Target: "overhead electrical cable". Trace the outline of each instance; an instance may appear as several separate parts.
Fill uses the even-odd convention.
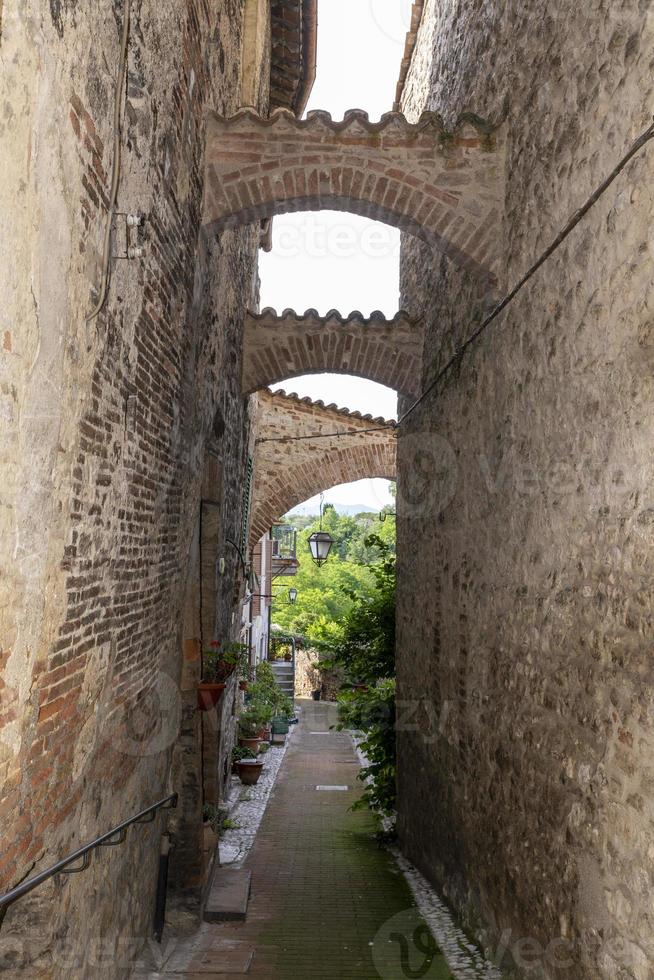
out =
[[[602,197],[629,163],[649,141],[654,138],[654,121],[634,142],[612,171],[573,215],[551,243],[539,256],[515,285],[495,306],[491,312],[457,349],[454,354],[441,369],[421,394],[399,418],[396,423],[363,429],[324,433],[307,434],[299,436],[275,437],[258,439],[257,443],[272,442],[288,442],[315,439],[348,437],[387,430],[392,426],[400,427],[424,401],[442,379],[461,359],[466,350],[473,345],[499,316],[511,303],[544,264],[560,247],[586,215]]]

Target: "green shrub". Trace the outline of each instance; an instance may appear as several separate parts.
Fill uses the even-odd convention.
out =
[[[240,677],[246,677],[249,658],[249,650],[246,645],[239,643],[231,643],[224,645],[219,641],[212,641],[209,649],[204,651],[202,655],[202,671],[204,681],[212,683],[223,683],[237,670]]]
[[[353,604],[342,625],[340,641],[334,645],[331,655],[322,665],[331,669],[342,668],[349,682],[365,684],[366,688],[340,692],[338,698],[340,709],[339,729],[347,728],[363,732],[361,747],[370,764],[363,768],[359,777],[367,783],[362,799],[356,806],[368,806],[384,815],[392,815],[396,802],[395,659],[395,556],[380,537],[371,534],[365,545],[377,548],[380,558],[371,567],[376,586],[368,596],[352,595]]]
[[[249,685],[247,696],[248,707],[268,707],[272,712],[269,719],[276,716],[281,716],[288,718],[293,717],[293,706],[292,702],[279,686],[275,678],[272,668],[268,662],[263,662],[256,668],[256,681]]]
[[[272,708],[261,701],[256,703],[250,703],[247,709],[240,715],[239,722],[239,728],[241,736],[247,738],[254,738],[262,728],[269,724],[273,716]]]
[[[376,686],[363,691],[358,690],[343,692],[338,696],[339,706],[339,730],[346,729],[359,731],[364,735],[360,745],[368,760],[368,765],[362,768],[358,776],[366,785],[362,798],[354,804],[353,809],[359,809],[368,806],[384,816],[391,816],[396,808],[395,728],[395,680],[387,679],[379,682]]]

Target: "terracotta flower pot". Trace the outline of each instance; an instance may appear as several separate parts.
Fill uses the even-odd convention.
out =
[[[222,695],[226,687],[226,683],[215,683],[203,682],[199,684],[197,691],[197,705],[199,710],[206,712],[211,710],[216,706]]]
[[[263,762],[254,759],[250,760],[242,760],[236,763],[237,772],[241,782],[245,785],[255,785],[258,781],[263,770]]]
[[[257,737],[248,738],[240,737],[239,740],[239,745],[244,748],[256,755],[259,751],[260,739]]]

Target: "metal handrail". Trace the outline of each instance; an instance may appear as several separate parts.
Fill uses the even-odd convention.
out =
[[[120,824],[107,833],[78,849],[67,857],[31,878],[26,880],[7,893],[0,896],[0,910],[5,908],[53,876],[60,874],[70,874],[79,873],[87,869],[90,864],[92,852],[101,846],[116,846],[125,841],[127,829],[132,825],[139,823],[153,823],[157,811],[161,809],[174,809],[177,805],[179,794],[175,793],[161,800]],[[79,867],[71,868],[67,866],[82,858],[82,863]]]

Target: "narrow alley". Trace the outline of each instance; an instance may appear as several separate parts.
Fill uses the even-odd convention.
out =
[[[0,0],[0,980],[227,980],[241,974],[261,980],[654,980],[654,0]]]
[[[497,976],[491,967],[484,966],[451,923],[450,947],[457,965],[454,973],[433,938],[408,885],[390,852],[376,842],[378,824],[369,811],[351,812],[351,805],[361,796],[360,766],[350,733],[330,730],[337,720],[337,705],[303,700],[298,731],[293,735],[254,846],[241,866],[252,875],[246,921],[204,925],[190,940],[169,940],[163,945],[158,971],[144,966],[134,976],[183,978],[187,980],[226,980],[241,973],[260,980],[398,980],[404,977],[420,977],[429,980],[478,980]]]

